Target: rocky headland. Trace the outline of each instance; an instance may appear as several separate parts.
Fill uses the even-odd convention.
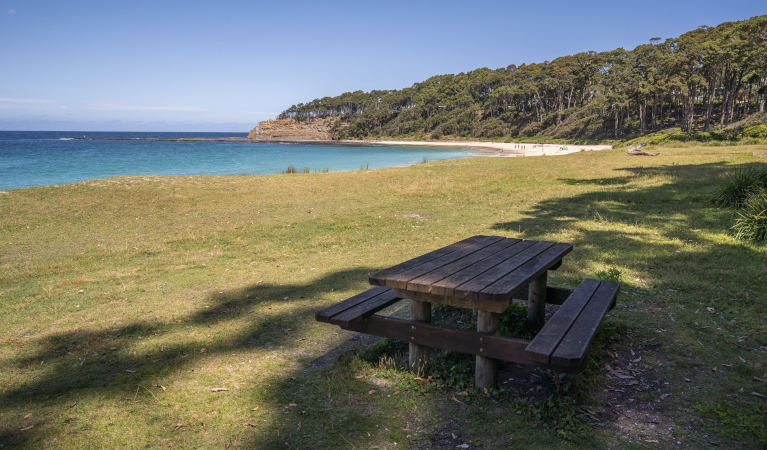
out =
[[[300,141],[323,140],[329,140],[331,130],[337,123],[339,119],[335,118],[316,118],[298,121],[291,119],[284,119],[270,120],[259,122],[257,126],[250,131],[247,139],[261,141]]]

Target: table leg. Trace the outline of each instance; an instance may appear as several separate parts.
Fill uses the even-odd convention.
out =
[[[495,388],[497,384],[498,360],[476,355],[475,378],[475,387],[480,388]],[[480,310],[477,314],[477,331],[487,333],[498,334],[500,327],[500,314]]]
[[[535,329],[539,329],[544,326],[545,320],[546,292],[548,272],[545,272],[530,283],[528,291],[528,324]]]
[[[411,343],[409,345],[409,367],[411,371],[420,374],[430,359],[430,347]],[[411,320],[413,321],[430,323],[431,318],[431,303],[411,300]]]

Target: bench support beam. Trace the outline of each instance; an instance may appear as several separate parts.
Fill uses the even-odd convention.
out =
[[[497,384],[498,360],[483,356],[477,355],[475,369],[475,387],[480,389],[487,388],[495,388]],[[497,335],[500,329],[500,314],[486,311],[477,311],[477,331],[493,335]]]
[[[410,341],[409,344],[409,368],[411,372],[421,375],[430,358],[430,347],[426,346]],[[411,321],[427,323],[431,322],[431,303],[424,302],[415,300],[411,300]]]
[[[529,284],[528,293],[528,324],[535,330],[540,329],[545,323],[545,309],[547,289],[546,288],[547,284],[548,272],[544,271],[541,275],[536,278]]]
[[[579,367],[563,368],[535,361],[526,355],[524,350],[529,345],[530,341],[470,331],[458,330],[445,328],[427,323],[421,323],[377,315],[373,315],[367,319],[351,323],[345,329],[362,333],[424,345],[428,347],[445,349],[458,352],[484,356],[489,358],[556,370],[560,372],[578,373],[586,369],[586,361]]]

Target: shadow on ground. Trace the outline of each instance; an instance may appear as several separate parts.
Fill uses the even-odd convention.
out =
[[[713,181],[732,169],[724,163],[712,164],[616,169],[616,177],[597,179],[564,179],[567,185],[603,185],[601,191],[542,201],[523,213],[528,217],[516,221],[497,223],[490,228],[501,232],[523,230],[524,238],[541,239],[565,229],[575,234],[576,260],[582,263],[566,283],[571,285],[579,279],[595,276],[588,263],[597,259],[628,272],[629,268],[646,272],[650,288],[640,280],[625,280],[619,303],[645,306],[704,301],[719,309],[717,285],[733,296],[741,296],[748,284],[724,265],[731,260],[759,260],[760,254],[741,244],[714,242],[710,237],[726,228],[731,213],[708,206],[706,196]],[[281,346],[294,342],[297,336],[284,334],[276,322],[299,315],[311,316],[319,308],[311,301],[301,302],[265,320],[256,320],[248,330],[226,340],[207,343],[205,353],[184,344],[170,345],[138,355],[120,350],[144,336],[182,334],[188,329],[249,317],[257,309],[321,296],[320,286],[334,285],[336,291],[352,290],[372,271],[368,267],[334,273],[309,285],[257,285],[209,296],[211,305],[173,323],[147,322],[131,323],[109,332],[79,330],[41,338],[29,345],[42,349],[21,360],[6,362],[16,370],[34,372],[33,382],[4,388],[0,403],[6,417],[11,408],[23,404],[39,409],[55,407],[64,412],[56,414],[76,422],[77,398],[115,398],[130,402],[138,385],[151,386],[154,380],[194,367],[200,359],[241,349]],[[400,417],[384,418],[375,415],[381,409],[367,392],[374,388],[384,393],[391,391],[385,381],[362,378],[334,385],[334,364],[312,368],[314,373],[307,375],[305,366],[271,382],[275,402],[286,403],[279,416],[270,418],[265,433],[239,444],[260,448],[327,448],[327,444],[310,436],[362,436],[365,428],[403,420],[416,434],[419,426],[413,404],[403,401]],[[499,449],[506,444],[505,427],[487,430],[485,436],[468,436],[476,427],[464,433],[454,421],[454,416],[472,417],[472,406],[448,399],[430,406],[431,431],[443,431],[446,448],[470,438],[476,442],[468,448],[479,448],[486,438]],[[6,446],[40,446],[45,439],[62,431],[52,415],[23,430],[17,420],[0,425],[0,442]],[[660,238],[650,241],[646,236],[599,225],[609,223],[629,224],[657,230]],[[499,405],[492,413],[514,425],[514,420],[528,421]],[[632,187],[635,177],[657,178],[659,182],[652,188]],[[751,294],[753,312],[765,315],[763,295]],[[529,432],[542,442],[558,443],[545,428]],[[334,430],[323,430],[312,421],[324,424],[331,409],[336,420]],[[753,406],[743,398],[729,400],[731,408],[744,411]],[[606,377],[594,371],[584,385],[593,386]],[[672,432],[652,435],[659,439],[677,439]],[[747,334],[755,330],[733,328],[733,335]],[[695,381],[704,375],[691,369],[688,377]],[[657,413],[664,416],[667,403],[657,403]],[[74,353],[85,355],[79,364],[68,356]],[[665,346],[672,340],[661,334],[657,342]],[[304,399],[291,408],[289,399]],[[501,375],[515,374],[514,368],[508,368]],[[766,291],[764,283],[750,288]],[[584,219],[591,220],[589,227],[579,225]],[[524,443],[524,436],[515,438],[518,445]],[[735,343],[724,340],[723,345],[734,347]],[[331,391],[341,385],[346,392]],[[626,428],[618,428],[617,433],[629,433]],[[519,396],[535,394],[526,389]],[[631,291],[644,291],[637,297]]]
[[[364,280],[371,271],[368,267],[334,273],[307,285],[254,285],[231,291],[211,293],[207,302],[210,306],[170,322],[145,321],[130,323],[109,331],[76,330],[37,338],[27,338],[25,345],[37,349],[30,356],[4,363],[16,370],[31,376],[32,381],[4,388],[0,400],[0,410],[5,417],[14,418],[0,425],[0,448],[35,446],[65,430],[58,429],[64,424],[69,428],[89,429],[89,425],[78,418],[77,405],[85,400],[102,402],[111,400],[124,401],[126,405],[136,399],[137,387],[154,387],[156,381],[193,368],[202,359],[253,348],[275,348],[294,343],[297,333],[285,334],[279,320],[304,315],[312,317],[317,307],[311,302],[301,302],[302,298],[317,298],[323,293],[318,286],[333,285],[335,291],[344,291]],[[225,339],[212,339],[205,343],[203,353],[197,344],[188,343],[190,331],[205,330],[215,325],[253,316],[253,325],[247,331]],[[168,344],[140,352],[127,350],[147,338],[175,335],[186,344]],[[28,423],[16,420],[14,408],[22,405],[29,411],[60,411],[49,415],[35,414]],[[254,311],[273,309],[281,312],[271,314],[268,320],[260,320]],[[304,306],[284,307],[286,303],[297,304]]]

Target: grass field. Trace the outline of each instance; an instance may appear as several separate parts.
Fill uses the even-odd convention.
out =
[[[533,158],[477,158],[428,163],[404,168],[340,173],[226,177],[131,176],[0,192],[0,388],[0,448],[180,448],[337,449],[480,448],[765,448],[767,438],[767,246],[733,238],[734,212],[708,203],[715,182],[737,166],[767,164],[766,146],[702,147],[679,145],[655,148],[660,157],[632,157],[619,150]],[[476,234],[571,242],[575,247],[549,284],[574,288],[585,277],[619,277],[623,291],[594,343],[589,370],[565,380],[566,394],[555,395],[550,373],[504,365],[502,390],[476,393],[471,388],[471,357],[437,352],[431,381],[419,381],[403,369],[403,345],[357,335],[314,320],[315,311],[365,289],[369,273]],[[472,317],[450,308],[436,309],[437,320],[470,323]]]

